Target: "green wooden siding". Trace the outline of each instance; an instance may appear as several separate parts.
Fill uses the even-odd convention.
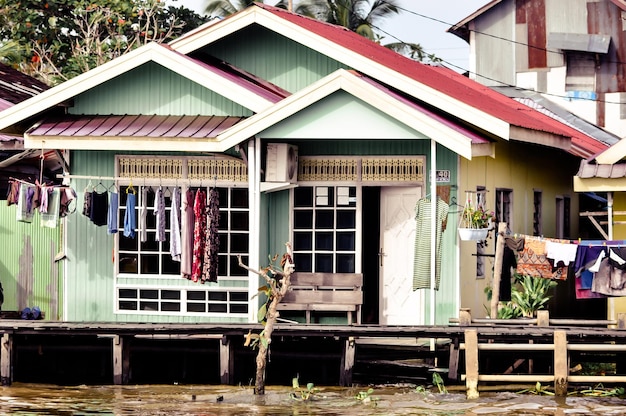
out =
[[[25,223],[16,221],[16,205],[7,206],[4,200],[0,207],[0,228],[2,235],[3,246],[0,252],[0,280],[3,286],[4,298],[2,310],[11,311],[21,310],[26,307],[38,306],[45,314],[46,319],[56,320],[61,318],[62,306],[62,261],[54,261],[61,249],[61,228],[52,228],[42,227],[39,222],[39,214],[35,215],[32,223]]]
[[[79,213],[68,217],[67,282],[67,319],[79,321],[140,322],[170,322],[174,323],[195,322],[248,322],[245,318],[204,317],[192,316],[174,316],[146,314],[114,314],[115,300],[114,278],[115,268],[112,257],[114,252],[114,236],[107,233],[106,226],[99,227],[90,222],[88,218],[82,214],[82,204],[84,200],[84,191],[90,181],[84,179],[76,179],[71,183],[79,195]],[[108,177],[114,176],[115,152],[100,152],[74,151],[71,156],[72,166],[72,174]],[[181,278],[160,280],[140,279],[125,279],[119,283],[150,284],[165,288],[169,286],[198,287],[199,283],[193,283]],[[229,286],[247,288],[246,282],[235,282]],[[215,286],[224,286],[228,281],[223,279]],[[104,180],[103,184],[108,187],[112,182]],[[99,180],[93,180],[91,185],[96,185]]]
[[[291,92],[296,92],[340,68],[347,68],[338,62],[293,41],[259,26],[254,25],[241,30],[235,34],[206,46],[202,51],[223,60],[277,85]]]
[[[242,106],[215,93],[204,87],[169,70],[155,63],[150,62],[83,93],[77,96],[74,101],[74,106],[68,109],[73,114],[134,114],[181,115],[188,115],[251,116],[251,112]]]
[[[427,171],[430,160],[430,140],[368,140],[364,141],[344,140],[310,140],[308,141],[289,141],[298,146],[298,154],[302,156],[333,155],[357,156],[386,155],[426,155]],[[440,290],[435,293],[435,323],[445,325],[449,324],[449,318],[458,316],[459,302],[457,228],[459,207],[451,203],[446,230],[443,234],[442,255],[442,277]],[[289,214],[290,200],[288,196],[289,190],[266,194],[262,200],[261,231],[261,248],[260,257],[262,261],[269,254],[280,254],[284,252],[284,243],[289,238]],[[442,146],[437,144],[437,170],[450,170],[450,182],[440,184],[451,186],[450,198],[454,201],[462,200],[463,196],[459,197],[457,184],[458,170],[458,155]],[[430,324],[430,294],[426,298],[426,311],[425,322]],[[334,318],[328,317],[325,323],[346,323],[345,317]],[[427,182],[426,194],[431,195],[430,187]],[[295,318],[295,316],[284,314],[286,318]]]

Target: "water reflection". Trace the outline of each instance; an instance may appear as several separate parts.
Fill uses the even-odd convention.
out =
[[[265,396],[252,395],[252,388],[246,387],[193,385],[187,386],[142,385],[138,386],[86,386],[64,387],[48,385],[18,383],[11,386],[0,388],[0,415],[161,415],[165,416],[178,415],[219,416],[252,415],[293,416],[316,415],[456,415],[619,415],[626,414],[626,403],[620,398],[578,397],[559,398],[543,396],[482,392],[479,400],[466,400],[464,392],[455,392],[447,394],[423,393],[410,386],[376,386],[368,404],[354,398],[367,388],[348,388],[321,387],[312,400],[305,402],[293,400],[290,396],[292,390],[286,387],[268,387]]]

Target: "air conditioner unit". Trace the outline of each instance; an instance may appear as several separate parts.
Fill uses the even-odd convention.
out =
[[[267,143],[267,149],[265,175],[265,182],[281,182],[296,183],[298,170],[298,150],[297,146],[285,143]]]

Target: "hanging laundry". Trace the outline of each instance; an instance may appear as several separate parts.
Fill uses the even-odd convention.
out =
[[[136,202],[136,194],[129,192],[127,194],[126,207],[124,221],[124,229],[123,236],[131,238],[135,238],[136,220],[136,214],[135,210]]]
[[[147,230],[147,211],[148,201],[147,203],[148,195],[148,187],[144,186],[141,190],[141,205],[139,211],[138,232],[139,230],[140,240],[142,242],[146,242],[148,233]]]
[[[17,208],[16,213],[16,221],[31,223],[34,215],[35,210],[33,204],[33,199],[35,192],[35,185],[23,183],[20,187],[19,192]]]
[[[107,217],[107,234],[114,234],[118,232],[118,224],[117,217],[119,205],[119,194],[116,192],[111,192],[109,196],[109,203]]]
[[[90,219],[96,226],[103,226],[107,225],[108,207],[108,191],[100,192],[93,190],[91,194]]]
[[[577,290],[580,286],[580,290],[591,290],[594,272],[591,268],[597,264],[598,269],[601,261],[605,254],[605,247],[599,246],[593,246],[580,243],[578,246],[576,257],[574,264],[574,270],[577,282]]]
[[[209,192],[209,204],[206,209],[207,223],[206,242],[205,246],[203,272],[202,275],[202,282],[217,282],[218,267],[219,235],[219,192],[213,187]]]
[[[47,211],[40,211],[40,216],[41,226],[51,228],[55,228],[58,226],[60,205],[61,194],[61,190],[58,188],[54,188],[48,187],[42,189],[41,195],[47,194]]]
[[[598,270],[594,276],[591,291],[609,296],[626,296],[626,247],[609,247],[608,254],[601,262]]]
[[[156,232],[155,241],[159,241],[161,242],[166,241],[166,232],[165,205],[165,201],[162,187],[160,186],[156,192],[154,204],[154,214],[156,218]]]
[[[555,267],[551,261],[547,258],[546,249],[546,239],[540,237],[528,236],[524,236],[524,248],[519,254],[517,264],[517,273],[533,277],[538,277],[561,280],[566,280],[568,270],[568,266],[559,266]],[[550,239],[554,242],[563,242],[564,240]]]
[[[180,262],[181,260],[181,233],[180,212],[181,206],[180,195],[180,191],[178,187],[174,187],[171,198],[170,223],[170,252],[172,260]]]
[[[194,215],[195,219],[194,230],[193,255],[192,262],[192,269],[191,280],[195,282],[201,280],[203,269],[204,252],[206,241],[206,226],[207,218],[205,210],[206,208],[206,193],[200,189],[196,193],[194,203]]]
[[[59,213],[59,217],[64,217],[70,214],[75,212],[76,208],[76,203],[77,195],[74,189],[70,187],[66,187],[61,190],[60,206]]]
[[[431,269],[430,265],[431,261],[431,203],[429,198],[422,198],[416,203],[415,214],[416,224],[415,247],[413,279],[413,290],[431,288]],[[435,234],[436,238],[435,249],[435,284],[434,291],[439,289],[441,274],[441,253],[442,235],[447,218],[449,207],[441,198],[437,198],[436,207]]]
[[[186,191],[184,200],[182,202],[181,232],[182,236],[181,247],[181,274],[183,278],[191,279],[193,259],[194,235],[194,192],[190,189]]]
[[[548,259],[552,259],[555,266],[560,265],[567,266],[575,261],[577,252],[578,246],[577,244],[557,242],[548,240],[546,243],[546,256]]]
[[[11,180],[8,188],[6,202],[7,200],[7,206],[16,205],[18,204],[19,198],[20,182],[16,180]]]
[[[90,219],[91,213],[92,195],[92,191],[86,188],[83,194],[84,196],[84,200],[82,214]]]
[[[39,206],[38,208],[40,213],[46,213],[48,210],[48,201],[50,193],[53,189],[51,187],[41,186],[43,187],[39,187]]]

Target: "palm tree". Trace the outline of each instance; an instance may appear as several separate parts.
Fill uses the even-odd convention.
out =
[[[221,18],[226,17],[237,12],[246,8],[256,2],[256,0],[209,0],[205,9],[206,14],[211,17],[217,17]],[[258,1],[262,3],[264,1]]]
[[[337,25],[342,26],[372,40],[376,40],[376,35],[374,31],[383,20],[399,12],[397,0],[362,0],[328,0],[324,1],[312,0],[304,0],[300,3],[313,9],[317,9],[321,16],[320,20]]]

